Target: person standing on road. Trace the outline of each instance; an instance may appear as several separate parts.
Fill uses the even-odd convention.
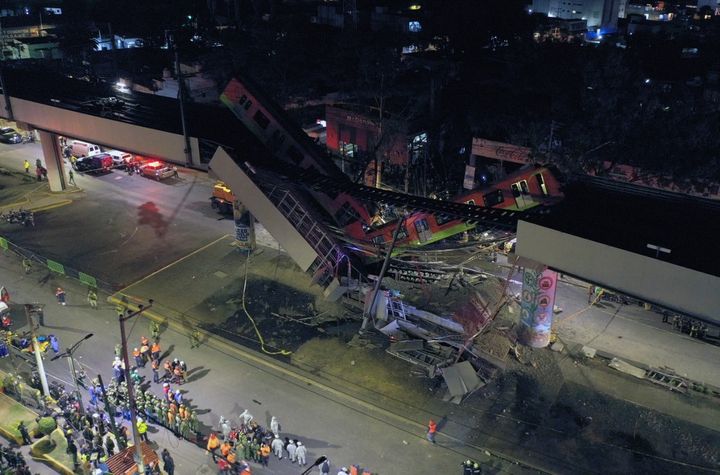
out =
[[[161,352],[161,348],[157,339],[155,339],[150,348],[150,352],[151,358],[152,360],[156,360],[159,362]]]
[[[57,287],[55,294],[58,303],[64,306],[66,305],[66,296],[65,292],[61,287]]]
[[[295,452],[295,457],[297,461],[300,466],[305,466],[306,464],[307,449],[306,448],[300,441],[297,441],[297,448]]]
[[[149,326],[151,337],[154,342],[158,342],[159,340],[160,327],[158,323],[153,320],[151,320]]]
[[[97,303],[98,299],[97,293],[94,288],[89,288],[88,292],[87,299],[91,307],[95,309],[99,308]]]
[[[283,457],[283,452],[284,446],[283,442],[277,434],[272,442],[271,447],[274,453],[280,461]]]
[[[269,459],[271,451],[270,447],[267,443],[263,442],[260,447],[261,462],[263,466],[267,467],[269,462]]]
[[[272,416],[271,418],[270,427],[272,433],[277,437],[279,437],[280,433],[280,427],[279,422],[276,416]]]
[[[22,261],[22,263],[25,274],[29,274],[31,272],[32,268],[32,264],[31,260],[26,257],[24,257]]]
[[[164,466],[163,467],[167,475],[174,475],[174,471],[175,467],[174,465],[174,461],[167,449],[163,449],[161,454]]]
[[[72,169],[70,169],[68,173],[69,177],[69,182],[68,182],[70,185],[77,186],[74,177],[74,173]]]
[[[201,342],[201,335],[198,329],[194,329],[191,334],[190,337],[190,341],[191,345],[190,348],[193,349],[199,347]]]
[[[430,419],[428,424],[428,428],[426,436],[427,440],[433,443],[434,444],[436,443],[435,438],[435,437],[437,430],[437,426],[436,422],[432,419]]]
[[[18,426],[18,430],[20,433],[23,440],[23,444],[32,444],[32,440],[30,437],[26,427],[24,424],[24,421],[21,421]]]
[[[288,459],[289,459],[291,463],[295,463],[296,459],[296,455],[297,447],[294,440],[290,440],[289,444],[287,444],[286,449],[288,453]]]
[[[136,424],[138,432],[142,441],[148,442],[147,432],[148,428],[147,424],[142,418],[138,418]]]
[[[30,166],[31,168],[30,162],[26,159],[25,158],[23,165],[24,169],[26,174],[29,174]]]
[[[216,462],[217,458],[216,455],[216,451],[220,445],[220,441],[214,432],[210,434],[206,447],[207,451],[212,455],[213,462]]]
[[[153,359],[151,365],[153,376],[153,383],[160,383],[159,370],[159,360],[157,359]]]
[[[319,468],[320,474],[323,475],[329,475],[330,471],[330,464],[329,459],[326,458],[322,463]]]

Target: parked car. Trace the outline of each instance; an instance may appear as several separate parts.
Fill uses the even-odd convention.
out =
[[[147,177],[156,179],[157,181],[174,176],[178,176],[177,167],[155,160],[146,163],[140,166],[140,173]]]
[[[113,166],[113,161],[112,156],[106,153],[101,153],[81,158],[76,160],[73,166],[77,171],[89,173],[97,173],[109,171]]]
[[[79,158],[93,155],[101,153],[101,148],[97,145],[77,140],[73,140],[70,145],[72,155]]]
[[[110,155],[111,155],[113,162],[114,167],[122,169],[126,168],[129,163],[133,162],[134,157],[133,154],[128,153],[117,150],[109,150],[105,152]]]
[[[16,144],[22,142],[22,135],[12,128],[8,127],[0,128],[0,142],[5,143],[12,144]]]

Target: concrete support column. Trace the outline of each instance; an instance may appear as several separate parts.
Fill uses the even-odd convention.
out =
[[[236,200],[233,204],[233,210],[236,234],[235,237],[235,245],[240,249],[251,251],[255,249],[256,245],[254,226],[254,217],[242,203]]]
[[[521,332],[520,336],[522,343],[528,346],[539,348],[547,346],[550,340],[557,279],[558,275],[555,271],[542,267],[537,268],[525,267],[523,274],[523,284],[521,298]]]
[[[58,137],[56,134],[40,130],[39,133],[44,159],[44,166],[47,170],[48,174],[48,179],[51,191],[56,192],[64,191],[67,187],[66,179],[64,173],[64,164],[59,145]]]

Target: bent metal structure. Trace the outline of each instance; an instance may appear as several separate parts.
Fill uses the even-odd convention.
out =
[[[720,217],[717,207],[708,206],[704,200],[685,198],[673,194],[638,191],[632,187],[622,188],[587,184],[566,190],[566,199],[549,212],[530,216],[512,216],[513,223],[519,219],[517,253],[535,273],[527,273],[525,322],[529,330],[528,342],[538,345],[545,343],[552,313],[552,271],[563,272],[714,323],[720,323],[715,311],[720,305],[720,251],[714,244],[714,225]],[[94,92],[86,82],[45,74],[17,73],[17,77],[5,77],[7,88],[0,97],[0,115],[39,130],[52,190],[65,189],[63,166],[57,143],[57,135],[75,137],[94,143],[177,162],[184,158],[184,144],[177,103],[163,98],[133,96],[127,99],[134,105],[108,115],[82,106]],[[189,127],[193,166],[203,169],[214,151],[209,168],[239,193],[241,201],[266,227],[303,269],[311,273],[330,298],[336,298],[343,293],[340,277],[349,277],[346,282],[357,279],[342,246],[323,227],[326,216],[317,216],[315,207],[305,203],[308,197],[317,194],[300,183],[267,183],[255,177],[250,166],[234,159],[218,145],[242,152],[243,156],[272,155],[275,145],[259,138],[259,130],[228,126],[237,118],[228,109],[216,108],[210,114],[191,116]],[[266,106],[269,117],[282,116],[283,112],[275,107]],[[300,140],[288,121],[281,122],[294,140]],[[201,161],[203,143],[212,145],[212,152]],[[99,99],[109,91],[94,91]],[[468,221],[480,221],[477,214]]]

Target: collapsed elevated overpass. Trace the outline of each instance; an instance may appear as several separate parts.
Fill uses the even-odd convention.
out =
[[[682,313],[720,325],[720,247],[716,245],[720,219],[720,204],[714,201],[623,184],[596,178],[585,178],[566,187],[566,199],[547,214],[523,217],[518,223],[516,253],[521,257],[542,263],[553,269]]]

